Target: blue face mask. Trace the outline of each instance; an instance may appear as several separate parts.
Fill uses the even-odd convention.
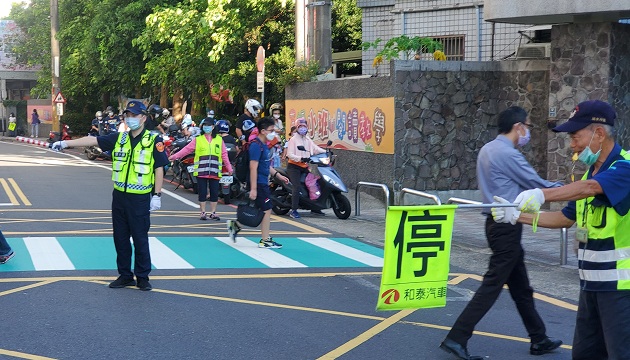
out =
[[[127,125],[131,130],[135,130],[139,129],[141,125],[140,118],[138,117],[128,117],[124,119]]]
[[[600,148],[597,153],[593,153],[591,149],[590,150],[590,146],[594,137],[594,131],[593,134],[588,146],[579,154],[578,159],[578,160],[582,162],[588,166],[590,166],[594,165],[599,157],[600,154],[602,149],[601,145],[600,144]]]
[[[211,133],[213,129],[213,126],[203,126],[203,129],[204,133]]]
[[[299,134],[303,136],[306,135],[306,134],[308,130],[306,127],[299,127],[297,131],[298,133]]]
[[[526,145],[530,140],[531,136],[530,132],[528,128],[525,128],[526,132],[524,136],[519,136],[517,145],[521,147]]]

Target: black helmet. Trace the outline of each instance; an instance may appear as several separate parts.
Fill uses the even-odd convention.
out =
[[[160,106],[156,104],[153,104],[148,107],[147,112],[151,115],[156,116],[161,115],[163,110]]]

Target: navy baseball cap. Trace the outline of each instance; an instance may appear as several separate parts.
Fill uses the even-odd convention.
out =
[[[609,103],[599,100],[590,100],[579,103],[575,108],[566,122],[552,129],[555,132],[565,132],[569,133],[576,132],[586,127],[591,124],[598,124],[614,126],[614,121],[616,117],[615,111]]]
[[[132,113],[137,115],[141,114],[146,115],[146,111],[147,111],[146,107],[142,102],[135,100],[133,100],[128,102],[127,106],[123,113],[131,112]]]

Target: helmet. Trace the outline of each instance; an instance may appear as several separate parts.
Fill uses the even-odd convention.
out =
[[[275,110],[283,110],[283,108],[282,104],[278,103],[273,103],[275,104],[272,104],[269,110],[271,111],[269,112],[273,112]]]
[[[189,128],[192,137],[196,137],[200,135],[201,133],[201,129],[199,127],[195,127],[191,126],[190,129]]]
[[[218,122],[217,120],[216,126],[218,133],[229,133],[230,127],[227,121],[225,120],[219,120]]]
[[[162,116],[164,117],[168,117],[170,115],[170,111],[168,109],[164,108],[162,111]]]
[[[248,119],[247,119],[243,121],[242,130],[244,131],[248,131],[255,127],[255,123],[252,121]]]
[[[303,118],[298,118],[295,122],[295,124],[296,128],[302,126],[306,126],[307,128],[307,121]]]
[[[190,114],[185,114],[183,119],[181,123],[182,129],[184,129],[189,126],[192,125],[192,116],[191,118]]]
[[[253,116],[251,117],[257,117],[259,113],[262,109],[262,105],[257,100],[253,99],[248,99],[245,105],[245,109]]]
[[[113,107],[110,105],[109,107],[108,105],[105,111],[106,112],[113,112]]]
[[[157,116],[158,115],[162,113],[162,109],[159,105],[155,104],[153,104],[148,107],[147,112],[151,115]]]
[[[214,110],[210,110],[207,112],[207,116],[210,117],[214,117],[215,115],[215,114]]]
[[[95,117],[102,117],[103,115],[101,111],[97,111],[95,114]]]

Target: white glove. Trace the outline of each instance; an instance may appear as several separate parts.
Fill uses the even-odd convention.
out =
[[[491,210],[494,221],[498,223],[510,223],[514,226],[517,222],[521,212],[514,207],[492,207]],[[498,196],[494,196],[493,199],[496,201],[492,204],[512,204],[504,198]]]
[[[520,193],[515,200],[514,203],[518,204],[517,209],[523,212],[535,214],[539,212],[541,207],[545,202],[545,198],[543,193],[541,189],[535,188],[536,189],[526,190]]]
[[[68,147],[66,141],[61,140],[63,141],[59,141],[55,142],[51,145],[51,149],[54,151],[60,151]]]
[[[161,197],[156,195],[153,195],[153,196],[150,203],[150,212],[158,210],[161,208]]]

